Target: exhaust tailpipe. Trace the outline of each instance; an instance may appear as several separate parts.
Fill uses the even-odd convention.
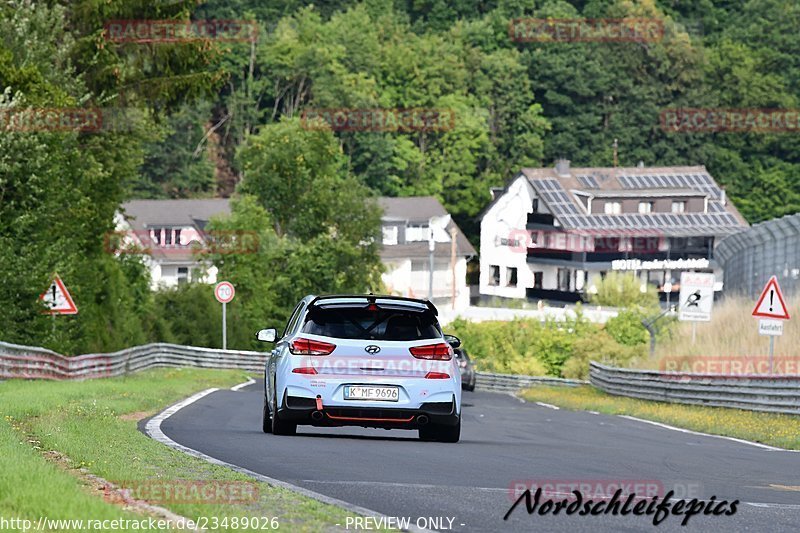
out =
[[[311,413],[311,418],[315,421],[319,421],[323,419],[323,414],[320,410],[316,410]]]
[[[429,421],[429,419],[427,415],[422,414],[417,417],[417,423],[420,425],[426,425]]]

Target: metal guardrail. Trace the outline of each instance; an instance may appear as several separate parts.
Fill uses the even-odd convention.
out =
[[[191,367],[225,369],[239,369],[255,372],[262,372],[268,354],[263,352],[212,349],[161,343],[157,343],[134,347],[107,354],[89,354],[72,357],[67,357],[47,349],[0,342],[0,379],[10,378],[63,380],[68,379],[86,379],[118,376],[146,369],[160,367]]]
[[[589,383],[584,381],[550,377],[519,375],[515,375],[481,372],[476,372],[476,390],[490,391],[495,392],[516,392],[522,389],[538,385],[563,386],[576,386]]]
[[[648,400],[718,407],[725,407],[785,414],[800,415],[800,377],[794,375],[740,376],[709,374],[698,374],[626,369],[610,367],[594,362],[590,362],[590,381],[592,385],[610,394]]]

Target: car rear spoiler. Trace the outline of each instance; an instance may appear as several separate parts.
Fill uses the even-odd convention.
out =
[[[317,296],[309,302],[308,307],[324,305],[327,300],[347,300],[352,299],[359,300],[363,300],[365,305],[374,304],[379,300],[392,300],[401,305],[411,303],[418,305],[412,306],[405,305],[408,307],[415,307],[421,310],[426,308],[432,312],[434,316],[438,316],[438,311],[434,304],[428,300],[417,299],[399,296],[387,295],[362,295],[364,294],[356,295],[341,294],[343,295],[333,295]]]

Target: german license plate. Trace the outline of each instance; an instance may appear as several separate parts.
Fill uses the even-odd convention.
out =
[[[390,386],[374,386],[354,385],[344,386],[344,400],[364,400],[387,401],[399,401],[399,388]]]

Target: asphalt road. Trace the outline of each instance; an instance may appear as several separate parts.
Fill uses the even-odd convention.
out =
[[[800,453],[773,451],[722,439],[684,433],[618,417],[554,409],[523,402],[506,394],[464,393],[462,440],[456,444],[419,442],[415,431],[350,428],[316,428],[300,425],[297,436],[282,437],[260,432],[263,380],[237,391],[223,390],[211,394],[177,412],[162,424],[163,432],[174,441],[218,459],[393,517],[410,518],[412,524],[444,531],[452,518],[452,531],[792,531],[800,531]],[[522,502],[505,521],[503,517],[515,501],[510,488],[522,482],[562,483],[555,491],[581,481],[613,493],[613,483],[622,482],[641,494],[641,490],[675,490],[675,498],[741,501],[733,516],[694,515],[685,528],[680,525],[682,517],[668,516],[656,529],[652,516],[577,516],[528,514]],[[446,527],[439,527],[427,517],[438,519]]]

